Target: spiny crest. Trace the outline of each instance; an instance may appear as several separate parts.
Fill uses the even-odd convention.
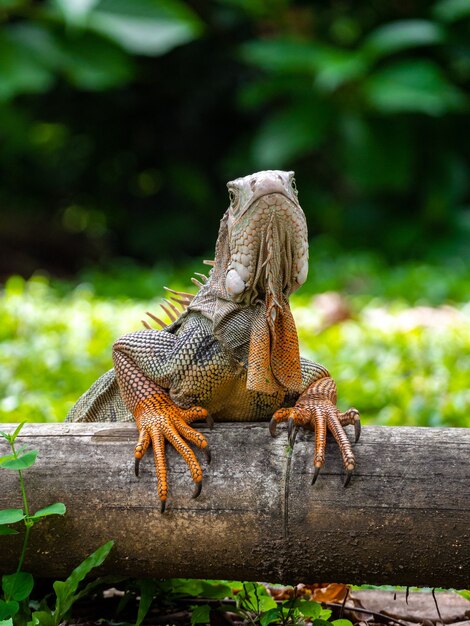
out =
[[[187,308],[194,298],[194,294],[173,290],[165,286],[164,290],[169,293],[168,298],[164,298],[165,304],[159,304],[164,312],[170,319],[173,324],[178,318]],[[192,276],[191,280],[200,290],[209,278],[205,274],[194,272],[201,279],[199,280]],[[146,312],[146,315],[158,325],[162,329],[168,326],[162,319],[150,312]],[[145,320],[140,320],[146,329],[152,329],[152,326]],[[204,260],[203,263],[207,265],[214,266],[214,260]]]

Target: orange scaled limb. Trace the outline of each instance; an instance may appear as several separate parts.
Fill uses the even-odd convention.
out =
[[[161,511],[164,512],[168,494],[167,471],[165,457],[165,440],[169,441],[184,458],[188,466],[195,485],[194,498],[199,496],[202,486],[202,469],[193,451],[187,442],[192,443],[204,451],[208,464],[210,460],[210,453],[207,440],[204,436],[189,425],[192,421],[201,420],[209,421],[207,409],[197,406],[186,409],[178,407],[165,392],[161,391],[139,401],[134,410],[134,416],[139,432],[139,437],[135,450],[135,474],[139,476],[139,465],[149,446],[152,442],[158,486],[158,494],[161,501]]]

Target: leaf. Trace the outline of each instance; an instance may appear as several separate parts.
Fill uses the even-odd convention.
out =
[[[86,584],[74,597],[74,602],[88,595],[96,588],[102,585],[113,586],[127,579],[125,576],[111,575],[99,577]]]
[[[37,511],[34,515],[30,516],[30,520],[31,519],[35,521],[42,517],[53,515],[64,515],[66,512],[66,508],[64,504],[60,502],[57,502]]]
[[[281,607],[275,607],[277,608],[272,608],[264,613],[260,617],[260,622],[261,626],[267,626],[272,623],[281,621]]]
[[[470,591],[466,590],[459,590],[457,593],[466,599],[470,601]]]
[[[35,463],[38,452],[37,450],[31,450],[20,456],[16,459],[6,461],[0,464],[0,469],[19,470],[23,470],[30,467]]]
[[[52,85],[54,78],[52,74],[30,51],[19,44],[15,39],[13,33],[13,29],[4,26],[0,34],[0,57],[2,61],[2,79],[0,82],[0,100],[7,100],[21,93],[39,93],[47,90]]]
[[[44,611],[36,611],[32,613],[32,620],[28,624],[28,626],[55,626],[55,621],[53,616],[50,612]]]
[[[460,91],[449,82],[439,67],[433,62],[426,60],[408,60],[403,62],[395,63],[376,72],[366,81],[363,88],[364,94],[370,105],[382,113],[415,112],[437,116],[442,115],[449,111],[462,109],[467,100]]]
[[[0,620],[5,620],[15,616],[19,609],[19,604],[15,601],[10,601],[6,602],[0,599]]]
[[[99,0],[54,0],[54,4],[60,11],[65,21],[69,24],[76,26],[81,26],[85,24],[87,16],[89,15],[91,11],[99,2]]]
[[[150,55],[159,55],[164,54],[177,46],[190,42],[199,36],[202,31],[202,23],[193,11],[182,2],[178,0],[102,0],[97,8],[89,14],[87,24],[89,28],[110,38],[129,52],[137,54]]]
[[[331,624],[329,621],[322,619],[314,619],[312,622],[312,626],[331,626]]]
[[[145,618],[149,610],[156,592],[157,586],[156,582],[152,579],[140,579],[138,583],[140,591],[140,598],[137,618],[135,626],[140,626]]]
[[[72,38],[64,35],[56,35],[55,40],[61,54],[61,69],[70,83],[80,88],[99,91],[119,86],[128,83],[135,75],[135,66],[133,60],[122,48],[110,40],[94,33],[86,32]]]
[[[206,604],[204,605],[200,605],[191,607],[192,611],[191,618],[191,626],[193,626],[196,624],[210,624],[210,613],[211,607]]]
[[[330,115],[327,107],[320,103],[312,101],[293,105],[275,113],[260,127],[253,140],[252,146],[253,156],[257,166],[261,168],[280,167],[287,165],[297,158],[315,149],[325,137],[330,119]]]
[[[12,535],[19,534],[19,531],[16,530],[7,526],[0,526],[0,535]]]
[[[64,581],[58,581],[54,582],[53,587],[57,597],[54,615],[55,623],[58,624],[68,611],[76,599],[74,595],[77,590],[80,583],[89,573],[93,569],[101,565],[108,555],[114,544],[114,541],[109,541],[94,552],[75,568],[69,577]]]
[[[0,511],[0,525],[15,523],[25,518],[25,516],[22,509],[4,509]]]
[[[364,193],[371,193],[384,191],[399,192],[404,192],[411,183],[412,177],[413,136],[409,125],[396,119],[390,119],[387,125],[380,120],[351,116],[344,117],[341,127],[342,134],[339,150],[344,166],[345,177]],[[320,595],[325,593],[325,588],[317,590]]]
[[[363,48],[364,52],[375,59],[385,56],[407,49],[422,46],[427,46],[440,44],[445,41],[445,32],[441,26],[428,20],[410,19],[390,22],[376,29],[366,38]]]
[[[334,626],[352,626],[352,622],[350,620],[346,619],[338,619],[331,622],[330,623]]]
[[[261,40],[251,41],[241,46],[240,53],[242,60],[266,70],[277,73],[282,72],[291,73],[291,72],[312,74],[318,68],[319,52],[319,47],[313,43],[279,39],[265,41]]]
[[[436,18],[449,23],[465,18],[470,17],[470,3],[466,0],[442,0],[436,3],[433,8],[433,13]]]
[[[11,575],[4,575],[2,578],[2,586],[5,596],[13,600],[20,601],[24,600],[28,598],[34,586],[34,580],[32,574],[25,572],[19,572]]]
[[[322,607],[320,603],[313,601],[307,600],[301,601],[303,600],[298,600],[294,605],[304,616],[316,620],[320,615]]]
[[[10,617],[8,620],[0,620],[0,626],[13,626],[13,621]]]
[[[19,424],[18,425],[13,433],[9,438],[11,443],[14,443],[19,434],[26,422],[27,421],[24,421]]]

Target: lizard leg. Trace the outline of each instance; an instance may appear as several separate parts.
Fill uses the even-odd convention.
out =
[[[343,463],[346,474],[344,485],[348,484],[355,466],[355,460],[351,445],[344,430],[344,426],[351,424],[355,426],[356,442],[360,434],[360,421],[359,412],[352,408],[342,414],[336,407],[336,385],[333,379],[327,375],[310,384],[297,401],[294,407],[280,409],[274,413],[270,423],[270,432],[274,437],[277,424],[283,422],[288,422],[289,438],[291,446],[294,438],[292,433],[300,426],[315,430],[314,459],[314,472],[312,482],[314,484],[325,461],[326,434],[328,430],[332,433],[341,451]]]
[[[206,459],[210,459],[206,438],[189,425],[194,420],[207,418],[207,410],[196,405],[187,409],[180,408],[172,401],[167,392],[146,376],[129,355],[116,343],[113,353],[113,357],[116,374],[124,402],[134,416],[139,433],[139,438],[135,448],[135,470],[138,475],[140,461],[152,442],[158,486],[158,494],[162,504],[163,513],[168,494],[167,473],[165,454],[165,441],[169,441],[185,459],[195,485],[194,498],[200,494],[202,483],[202,469],[187,440],[206,452]]]

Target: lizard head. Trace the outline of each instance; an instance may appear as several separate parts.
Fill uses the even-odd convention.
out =
[[[305,216],[299,204],[293,173],[270,169],[228,182],[230,205],[222,220],[216,247],[215,262],[207,288],[218,298],[215,315],[218,337],[224,336],[225,342],[235,342],[240,334],[235,326],[233,333],[227,323],[235,308],[251,311],[249,352],[248,357],[247,388],[274,394],[278,389],[300,390],[302,382],[297,332],[287,298],[307,279],[308,263],[308,242]]]
[[[277,304],[283,292],[287,297],[306,281],[308,269],[308,242],[305,216],[299,204],[294,173],[275,170],[260,172],[231,181],[227,184],[230,202],[226,217],[227,234],[230,256],[225,271],[225,285],[227,296],[234,301],[252,304],[269,293]]]

